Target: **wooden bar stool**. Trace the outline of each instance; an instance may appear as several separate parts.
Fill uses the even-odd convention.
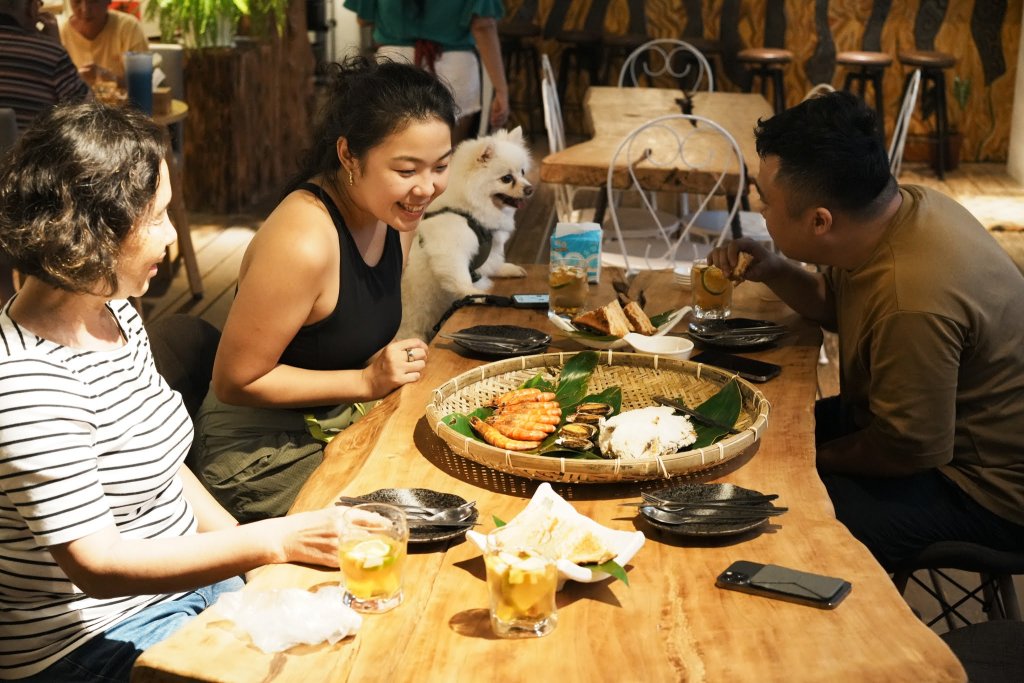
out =
[[[769,81],[773,84],[774,108],[776,114],[786,109],[783,73],[782,68],[793,60],[793,53],[789,50],[778,48],[748,48],[737,52],[737,59],[747,70],[750,76],[745,92],[753,92],[754,78],[759,78],[761,93],[767,97],[767,88]]]
[[[534,22],[515,19],[499,22],[498,32],[508,83],[522,83],[522,98],[510,102],[511,109],[525,109],[524,123],[530,134],[540,130],[542,126],[534,126],[534,115],[542,112],[539,81],[540,63],[536,41],[541,35],[541,27]]]
[[[893,58],[886,53],[869,51],[844,51],[837,54],[836,61],[837,65],[846,67],[847,71],[842,89],[854,93],[853,86],[857,84],[856,92],[862,100],[866,101],[866,86],[869,81],[872,85],[875,98],[875,107],[879,123],[879,129],[884,140],[885,136],[885,114],[883,81],[886,68],[892,64]]]
[[[900,51],[898,58],[902,66],[922,70],[922,118],[926,120],[934,113],[936,121],[935,131],[937,148],[935,169],[938,177],[943,180],[946,167],[946,149],[949,132],[946,102],[946,86],[945,71],[956,64],[956,58],[948,53],[933,51],[914,51]],[[908,74],[904,86],[904,92],[911,81]]]

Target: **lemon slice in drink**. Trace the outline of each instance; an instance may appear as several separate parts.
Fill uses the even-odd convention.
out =
[[[571,269],[563,268],[557,268],[551,272],[549,279],[549,286],[554,289],[563,288],[578,279],[578,273]]]
[[[729,283],[722,270],[716,266],[710,266],[701,272],[701,278],[702,285],[707,292],[714,295],[718,295],[724,293],[729,285]]]
[[[382,566],[388,558],[391,551],[391,547],[383,541],[374,539],[361,542],[348,551],[346,554],[352,561],[360,563],[364,569],[372,569]]]

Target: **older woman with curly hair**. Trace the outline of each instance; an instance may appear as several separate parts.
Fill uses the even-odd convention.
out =
[[[318,511],[241,526],[213,499],[183,463],[193,437],[193,427],[179,395],[157,373],[142,322],[127,298],[143,294],[175,233],[166,213],[171,196],[162,130],[141,114],[92,104],[59,107],[40,117],[0,164],[0,254],[27,277],[22,288],[0,311],[0,574],[0,607],[4,632],[0,642],[0,679],[53,680],[127,680],[135,657],[211,604],[221,592],[241,587],[238,575],[263,564],[295,561],[337,566],[335,510]]]

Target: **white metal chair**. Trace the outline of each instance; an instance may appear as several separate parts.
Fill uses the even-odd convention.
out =
[[[919,69],[913,72],[907,83],[900,109],[894,125],[893,135],[888,150],[888,155],[890,163],[890,173],[898,179],[900,173],[904,149],[912,115],[915,108],[923,72]]]
[[[548,230],[552,229],[555,221],[575,223],[595,221],[595,206],[600,188],[579,187],[555,183],[552,187],[554,196],[553,215],[549,216]],[[541,54],[541,89],[544,117],[550,153],[561,151],[566,147],[564,126],[554,73],[547,55]],[[619,209],[631,218],[627,223],[632,226],[631,236],[646,239],[658,234],[658,224],[653,222],[650,214],[643,206]],[[665,212],[659,212],[658,219],[671,230],[677,230],[679,226],[678,216]],[[546,237],[538,246],[536,261],[540,259],[548,245]],[[603,226],[607,231],[611,227],[606,217]],[[616,204],[620,201],[617,195]]]
[[[636,86],[640,76],[647,76],[649,81],[660,76],[668,75],[674,78],[689,97],[701,90],[714,91],[713,72],[705,56],[691,44],[678,39],[656,39],[647,42],[634,50],[626,59],[620,72],[618,87]]]
[[[703,117],[679,114],[659,117],[639,126],[627,135],[613,154],[606,181],[609,215],[614,236],[607,237],[602,252],[602,262],[606,265],[623,267],[629,275],[635,273],[637,263],[648,269],[674,268],[677,263],[702,256],[714,246],[722,244],[728,234],[728,230],[721,230],[715,243],[696,243],[689,240],[695,225],[715,196],[730,195],[729,209],[723,213],[724,225],[728,226],[740,209],[742,197],[740,191],[747,183],[741,150],[733,137],[721,125]],[[643,186],[638,169],[641,165],[699,171],[712,181],[683,189],[694,198],[697,208],[686,218],[681,230],[673,231],[661,221]],[[613,201],[615,193],[622,189],[615,186],[616,169],[626,168],[628,178],[627,189],[637,190],[650,220],[657,226],[658,234],[654,239],[629,238],[628,222]]]

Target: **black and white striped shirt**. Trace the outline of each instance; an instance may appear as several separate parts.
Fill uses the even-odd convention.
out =
[[[154,595],[101,599],[89,598],[69,580],[48,551],[48,546],[67,543],[114,525],[122,537],[135,540],[195,534],[197,525],[178,475],[193,436],[192,425],[180,398],[157,373],[141,320],[128,301],[114,301],[109,304],[127,342],[115,351],[82,351],[44,340],[17,325],[8,315],[9,303],[0,312],[0,679],[19,678],[36,673],[95,636],[147,606],[179,595]]]

